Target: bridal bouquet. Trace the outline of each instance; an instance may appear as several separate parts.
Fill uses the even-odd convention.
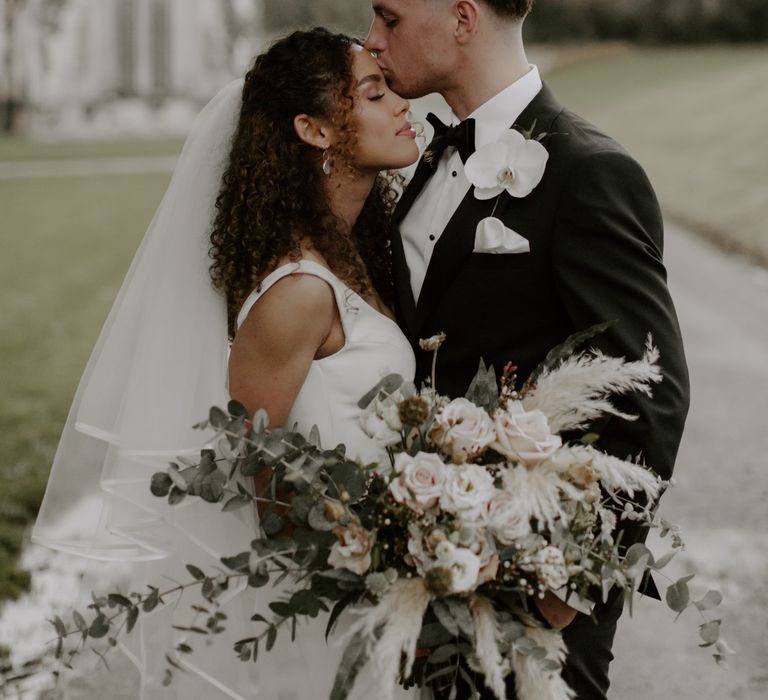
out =
[[[253,614],[253,635],[237,642],[234,651],[245,662],[272,648],[279,633],[296,634],[297,619],[328,613],[327,637],[345,609],[353,611],[335,643],[346,646],[332,693],[333,700],[346,698],[362,666],[375,663],[382,682],[382,698],[399,684],[451,688],[459,676],[474,690],[478,676],[499,699],[505,698],[505,679],[512,673],[520,700],[566,699],[573,696],[558,672],[566,654],[561,635],[536,614],[535,600],[552,592],[566,602],[588,607],[616,589],[630,601],[648,572],[660,570],[683,545],[676,528],[656,520],[652,508],[666,484],[644,466],[608,455],[595,448],[595,434],[578,435],[604,413],[631,420],[611,403],[609,396],[635,391],[651,394],[651,385],[662,380],[650,336],[642,359],[632,362],[577,348],[605,326],[578,334],[551,352],[541,366],[519,387],[512,365],[505,368],[498,386],[494,369],[481,366],[465,397],[450,399],[438,393],[433,383],[420,389],[396,375],[387,376],[361,400],[361,426],[387,453],[383,462],[364,465],[347,457],[343,445],[331,450],[321,449],[316,431],[306,437],[287,428],[269,429],[266,413],[249,417],[243,406],[231,401],[227,412],[215,407],[201,428],[214,428],[218,435],[196,463],[175,463],[152,478],[152,492],[174,504],[190,497],[223,504],[224,511],[260,505],[259,531],[248,550],[222,559],[223,569],[209,573],[189,564],[190,581],[168,590],[94,597],[90,621],[76,611],[72,629],[57,617],[58,655],[68,636],[112,639],[123,628],[129,632],[140,615],[170,601],[175,592],[200,585],[208,622],[180,629],[212,637],[227,624],[224,614],[216,611],[216,600],[238,578],[255,587],[287,580],[268,607]],[[623,551],[615,535],[621,521],[629,518],[672,534],[672,552],[657,560],[642,543]],[[712,590],[699,601],[691,601],[687,576],[667,588],[667,604],[678,613],[691,605],[703,611],[719,605],[720,594]],[[699,629],[703,647],[716,645],[715,658],[724,658],[728,647],[719,638],[719,620],[704,621]],[[443,337],[422,341],[436,355]],[[185,640],[172,653],[182,655],[192,650]],[[172,682],[174,655],[170,654],[167,682]],[[265,487],[254,494],[252,476]]]

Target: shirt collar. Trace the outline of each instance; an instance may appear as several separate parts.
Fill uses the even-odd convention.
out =
[[[484,103],[468,116],[476,121],[475,142],[476,150],[501,138],[540,91],[543,86],[537,66],[531,65],[529,71],[523,76]],[[456,124],[459,120],[452,112],[451,117],[451,123]]]

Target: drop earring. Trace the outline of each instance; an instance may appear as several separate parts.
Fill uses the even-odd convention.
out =
[[[325,175],[328,176],[331,174],[332,170],[331,165],[330,158],[327,147],[323,152],[322,170]]]

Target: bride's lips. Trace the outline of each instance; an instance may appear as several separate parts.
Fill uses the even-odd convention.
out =
[[[397,132],[396,136],[406,136],[414,139],[416,135],[415,131],[410,123],[406,122],[401,129]]]

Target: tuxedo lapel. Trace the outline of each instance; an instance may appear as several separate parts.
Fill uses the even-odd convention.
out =
[[[416,308],[415,328],[409,327],[414,338],[419,333],[427,317],[458,273],[466,259],[473,252],[476,227],[483,218],[493,215],[501,219],[504,213],[519,204],[518,200],[503,193],[497,205],[496,198],[489,200],[478,200],[474,195],[474,187],[470,188],[443,232],[433,251]],[[522,131],[534,127],[534,135],[548,131],[562,108],[545,84],[536,96],[510,128],[515,127]],[[419,193],[417,192],[408,203],[403,217]],[[407,289],[412,300],[410,283]]]

